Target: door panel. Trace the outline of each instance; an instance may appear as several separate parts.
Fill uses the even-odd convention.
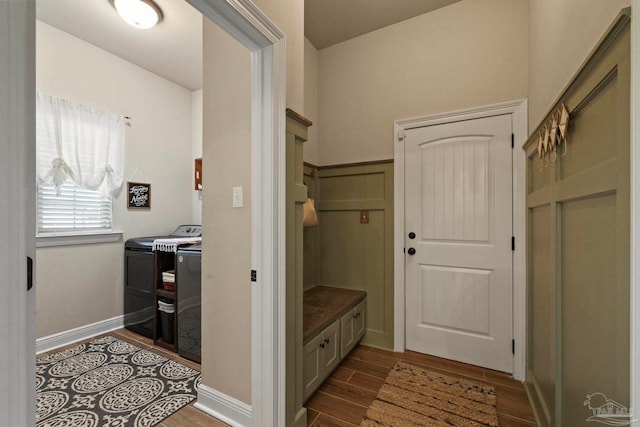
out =
[[[512,373],[513,361],[511,349],[512,331],[512,177],[511,116],[505,115],[414,129],[407,132],[405,143],[405,199],[406,249],[412,248],[406,255],[406,341],[408,349]],[[407,236],[410,232],[417,234],[413,240]]]
[[[420,299],[422,316],[421,323],[436,328],[453,331],[461,331],[479,336],[490,336],[492,271],[431,266],[421,266],[419,284]]]
[[[488,209],[489,203],[487,199],[490,194],[487,181],[488,157],[488,138],[453,138],[420,145],[420,156],[422,160],[423,183],[422,196],[422,237],[427,240],[470,241],[486,242],[489,236],[488,223],[489,214]]]

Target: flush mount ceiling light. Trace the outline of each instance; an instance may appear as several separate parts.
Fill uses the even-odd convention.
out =
[[[112,4],[122,18],[128,23],[136,28],[145,29],[151,28],[161,21],[163,17],[162,11],[153,0],[110,0]]]

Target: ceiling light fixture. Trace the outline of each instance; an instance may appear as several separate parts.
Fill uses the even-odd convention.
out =
[[[153,0],[110,0],[112,4],[121,17],[129,24],[137,28],[143,29],[147,29],[151,28],[161,21],[163,17],[162,11]]]

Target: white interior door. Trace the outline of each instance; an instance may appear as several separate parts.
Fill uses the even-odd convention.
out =
[[[416,351],[506,372],[513,373],[512,336],[512,178],[511,115],[498,116],[418,128],[407,131],[405,141],[405,206],[406,348]]]

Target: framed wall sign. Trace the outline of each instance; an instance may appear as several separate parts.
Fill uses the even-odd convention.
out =
[[[147,183],[127,182],[128,204],[128,209],[150,209],[151,205],[151,184]]]

